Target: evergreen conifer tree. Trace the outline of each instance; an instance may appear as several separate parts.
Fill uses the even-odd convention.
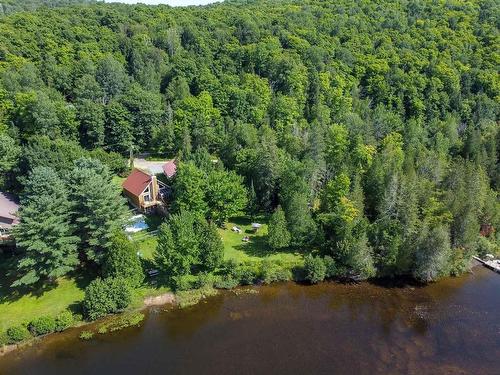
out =
[[[288,247],[290,244],[291,236],[287,228],[287,224],[284,212],[280,205],[272,215],[270,219],[269,226],[268,245],[273,249],[279,249]]]
[[[81,238],[81,246],[87,259],[101,265],[106,252],[111,246],[114,233],[121,228],[127,213],[126,207],[119,188],[111,182],[111,175],[107,167],[101,164],[98,160],[82,158],[75,162],[75,166],[69,175],[68,181],[73,214],[72,218],[76,228],[76,234]]]
[[[41,280],[53,280],[70,272],[78,265],[77,244],[79,239],[73,235],[70,223],[70,206],[66,187],[55,171],[46,167],[38,167],[29,176],[19,212],[20,224],[15,227],[14,233],[18,247],[25,252],[18,264],[17,269],[20,277],[14,282],[13,286],[33,284]]]

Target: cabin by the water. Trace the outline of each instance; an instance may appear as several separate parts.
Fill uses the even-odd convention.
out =
[[[176,169],[175,161],[169,161],[163,166],[162,171],[165,177],[165,182],[161,182],[157,175],[137,168],[134,168],[122,185],[124,195],[128,198],[129,203],[141,213],[166,213],[171,188],[166,182],[170,182],[175,175]]]

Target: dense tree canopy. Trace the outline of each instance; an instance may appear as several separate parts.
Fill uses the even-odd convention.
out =
[[[411,274],[426,281],[451,272],[453,265],[476,251],[481,228],[500,228],[498,189],[500,185],[499,148],[500,79],[498,73],[498,6],[496,0],[402,1],[241,1],[235,0],[204,7],[177,8],[97,3],[38,8],[22,7],[0,18],[0,179],[1,188],[22,193],[28,173],[38,166],[51,167],[63,176],[72,171],[74,161],[91,154],[118,173],[116,153],[126,157],[131,150],[167,153],[182,160],[174,186],[173,211],[197,213],[219,224],[245,207],[270,214],[281,206],[280,221],[287,221],[287,245],[316,248],[332,258],[340,274],[354,274],[361,277]],[[74,190],[69,193],[86,215],[76,222],[89,257],[98,260],[116,224],[107,219],[105,230],[84,201],[91,202],[94,188],[109,180],[109,176],[78,168],[68,176]],[[184,236],[173,224],[163,230],[165,259],[181,274],[190,266],[169,258],[169,243]],[[498,246],[498,230],[482,231],[491,246]],[[219,161],[218,168],[206,163],[205,153]],[[200,249],[185,243],[186,254],[198,254]],[[102,193],[109,198],[118,196],[107,186]],[[106,212],[115,209],[107,202]]]

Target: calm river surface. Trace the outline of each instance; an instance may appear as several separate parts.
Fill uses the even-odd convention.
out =
[[[500,374],[500,275],[482,268],[475,268],[474,273],[458,278],[444,280],[426,287],[382,287],[370,284],[346,285],[327,283],[316,286],[302,286],[291,283],[265,287],[255,287],[257,294],[223,293],[189,309],[150,310],[142,327],[128,329],[114,334],[98,335],[92,341],[80,341],[77,337],[80,331],[75,329],[63,334],[50,337],[36,346],[0,358],[0,374],[225,374],[491,374]]]

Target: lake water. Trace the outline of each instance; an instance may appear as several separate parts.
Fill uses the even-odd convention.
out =
[[[257,294],[225,292],[188,309],[150,310],[141,328],[130,328],[114,334],[98,335],[91,342],[77,339],[80,330],[75,329],[63,334],[51,336],[36,346],[0,357],[0,374],[250,374],[500,374],[500,275],[482,268],[475,268],[473,274],[447,279],[425,287],[378,286],[373,284],[345,285],[326,283],[315,286],[303,286],[291,283],[252,288]]]

